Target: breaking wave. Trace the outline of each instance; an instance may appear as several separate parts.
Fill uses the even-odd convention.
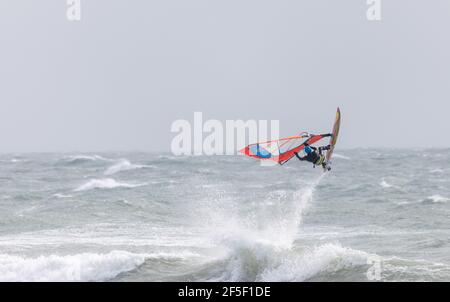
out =
[[[400,189],[400,187],[387,182],[385,179],[382,179],[381,183],[380,181],[380,186],[386,189],[392,188],[396,189]]]
[[[113,251],[104,254],[90,253],[83,253],[79,254],[62,256],[58,255],[40,256],[36,258],[16,256],[5,254],[0,254],[0,281],[46,282],[57,281],[104,281],[112,279],[122,273],[131,271],[139,267],[148,259],[161,259],[184,258],[185,256],[181,254],[160,253],[146,254],[138,254],[125,251]]]
[[[70,155],[72,156],[67,156],[62,159],[62,160],[64,163],[73,164],[80,164],[88,162],[103,161],[110,161],[112,160],[98,155]]]
[[[424,281],[440,280],[450,272],[450,265],[417,259],[407,259],[396,257],[384,257],[371,253],[342,246],[338,243],[330,243],[309,247],[299,247],[292,249],[263,244],[247,243],[235,248],[222,260],[214,263],[208,267],[209,271],[216,273],[205,277],[202,280],[211,281],[227,281],[238,282],[242,281],[255,282],[290,282],[313,281],[328,281],[332,280],[345,281],[375,280],[384,281],[408,281],[417,280],[417,276],[421,276]],[[379,275],[375,276],[377,265],[379,269]]]
[[[442,203],[449,202],[450,200],[450,198],[444,197],[440,195],[436,194],[428,197],[423,201],[425,202],[438,203]]]
[[[121,160],[121,161],[110,167],[106,170],[104,174],[107,175],[111,175],[115,174],[119,172],[133,170],[147,168],[154,168],[154,166],[144,165],[131,164],[128,160]]]
[[[273,191],[267,195],[270,200],[256,202],[256,207],[269,207],[268,211],[263,211],[263,217],[258,217],[258,209],[252,212],[252,216],[236,217],[235,213],[215,213],[214,220],[226,217],[226,221],[217,229],[211,226],[209,231],[216,234],[216,245],[219,251],[216,259],[206,264],[201,271],[206,273],[196,275],[197,279],[205,281],[229,281],[270,282],[315,281],[331,280],[350,281],[369,280],[369,273],[373,272],[375,262],[379,262],[381,266],[386,265],[386,270],[381,272],[380,280],[385,281],[407,279],[415,276],[398,272],[402,265],[388,258],[382,257],[376,254],[343,246],[335,241],[311,246],[303,243],[303,235],[299,232],[303,214],[313,201],[314,192],[323,175],[312,183],[299,190],[292,196],[286,197],[283,190]],[[422,264],[414,260],[409,260],[421,269],[426,270],[433,264]],[[278,206],[287,209],[281,215],[274,209]],[[265,225],[253,224],[252,218],[256,221],[264,221]],[[384,186],[391,187],[395,186],[384,181]]]
[[[390,184],[383,179],[380,183],[380,187],[381,186],[384,188],[390,188],[394,186]]]
[[[305,281],[323,272],[334,272],[346,269],[350,267],[367,267],[367,259],[370,254],[364,252],[343,247],[338,244],[330,243],[312,247],[300,246],[296,243],[296,239],[302,235],[298,233],[304,212],[313,200],[314,191],[324,175],[290,195],[283,191],[274,191],[267,197],[271,200],[256,203],[256,207],[266,207],[261,214],[261,209],[253,209],[252,212],[255,217],[236,217],[230,214],[216,213],[213,220],[226,216],[226,221],[217,229],[211,228],[211,232],[216,231],[216,242],[224,254],[215,261],[210,263],[207,269],[210,273],[202,278],[208,281]],[[257,223],[263,217],[258,217],[259,214],[263,215],[265,224],[261,225]],[[283,212],[277,211],[278,206]]]
[[[74,191],[78,192],[79,191],[85,191],[95,189],[105,189],[124,188],[134,188],[144,186],[147,184],[132,184],[119,182],[115,180],[110,178],[105,178],[107,179],[93,179],[81,186],[74,190]]]
[[[332,273],[351,268],[359,267],[363,268],[367,267],[367,260],[370,255],[364,252],[343,247],[337,244],[329,244],[331,243],[314,247],[301,249],[281,249],[268,245],[263,245],[243,246],[236,250],[224,261],[225,269],[222,274],[213,279],[216,281],[237,281],[278,282],[306,281],[322,273]]]

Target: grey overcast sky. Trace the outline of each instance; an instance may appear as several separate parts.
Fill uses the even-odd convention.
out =
[[[281,135],[291,135],[303,130],[314,132],[328,131],[331,127],[335,109],[339,104],[343,113],[340,147],[450,147],[450,0],[382,0],[382,21],[368,21],[366,17],[368,6],[365,0],[169,0],[81,0],[81,22],[69,22],[66,17],[66,1],[42,0],[0,1],[0,152],[53,151],[168,150],[174,134],[170,132],[171,123],[177,119],[193,120],[193,111],[202,111],[205,119],[280,119]]]

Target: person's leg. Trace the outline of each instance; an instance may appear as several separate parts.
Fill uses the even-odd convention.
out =
[[[330,149],[332,147],[329,145],[325,146],[323,146],[318,148],[319,154],[320,155],[322,155],[322,151],[325,151]]]
[[[327,161],[324,161],[322,164],[323,169],[329,171],[331,170],[331,167]]]

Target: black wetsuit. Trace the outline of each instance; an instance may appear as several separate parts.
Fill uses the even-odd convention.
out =
[[[313,163],[313,164],[317,162],[320,158],[320,156],[317,151],[317,148],[315,147],[310,146],[310,148],[314,150],[314,152],[310,152],[310,153],[303,157],[300,157],[297,152],[295,154],[299,160],[303,161],[307,161]]]
[[[317,148],[317,147],[310,146],[307,144],[305,144],[305,147],[308,146],[315,151],[310,153],[303,157],[300,157],[297,152],[295,154],[298,159],[302,161],[307,161],[312,163],[315,164],[319,161],[322,155],[322,151],[325,150],[329,150],[330,148],[330,146],[321,147]],[[318,149],[318,153],[317,151]]]

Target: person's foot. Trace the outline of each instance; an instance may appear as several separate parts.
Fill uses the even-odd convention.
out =
[[[324,170],[329,171],[331,170],[331,166],[327,163],[323,163],[322,165],[324,169]]]

